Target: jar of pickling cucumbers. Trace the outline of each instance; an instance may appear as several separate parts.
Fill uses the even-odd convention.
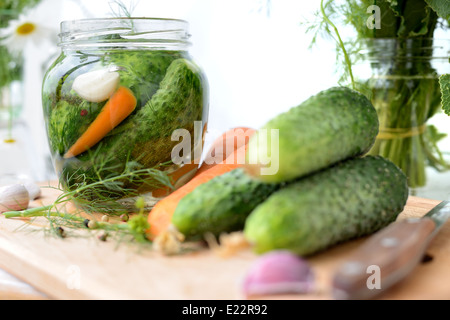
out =
[[[56,172],[63,190],[72,194],[78,204],[104,203],[105,211],[113,205],[125,203],[130,199],[146,195],[147,199],[158,199],[187,182],[195,173],[199,165],[208,115],[208,88],[206,79],[202,71],[193,61],[188,51],[189,41],[188,23],[182,20],[143,18],[108,18],[65,21],[61,23],[60,44],[61,54],[46,72],[43,84],[42,99],[48,139]]]

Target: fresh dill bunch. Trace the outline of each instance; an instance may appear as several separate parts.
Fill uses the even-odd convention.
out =
[[[109,6],[113,17],[118,18],[131,18],[133,17],[133,13],[137,5],[138,4],[133,1],[129,1],[129,5],[127,6],[123,1],[119,0],[113,0],[109,1]],[[135,25],[133,20],[132,20],[125,22],[129,24],[129,28],[134,31],[135,29]]]
[[[105,196],[100,192],[96,191],[96,189],[106,184],[113,185],[118,182],[117,188],[121,188],[120,180],[132,177],[136,180],[145,181],[151,177],[152,184],[158,183],[162,186],[169,187],[171,191],[174,189],[169,176],[158,168],[152,168],[130,171],[125,171],[120,175],[88,184],[80,185],[74,190],[63,191],[60,185],[57,187],[50,187],[62,192],[52,204],[45,206],[19,211],[8,212],[4,213],[5,218],[28,218],[43,217],[48,220],[48,227],[42,230],[47,233],[63,237],[68,235],[67,231],[72,231],[69,235],[76,236],[80,235],[76,231],[82,230],[91,231],[95,231],[102,230],[111,234],[122,241],[126,240],[141,243],[149,242],[146,237],[146,232],[150,226],[147,220],[147,214],[149,207],[146,197],[135,190],[129,194],[135,197],[128,199],[129,204],[123,203]],[[96,221],[95,215],[102,213],[111,216],[117,216],[128,213],[135,212],[127,223],[113,223]],[[90,201],[77,197],[84,192],[98,195],[98,199]],[[86,216],[90,216],[95,221],[95,227],[91,230],[86,228]],[[77,206],[75,213],[72,207],[75,202]]]
[[[311,48],[316,45],[319,38],[336,40],[333,33],[330,29],[329,25],[323,17],[321,10],[319,9],[313,13],[314,20],[304,20],[299,23],[300,26],[304,27],[307,34],[311,34],[312,36],[311,43],[310,41],[309,48]],[[333,18],[336,11],[332,1],[327,1],[322,4],[324,9],[327,13],[328,17]]]
[[[77,178],[77,182],[70,185],[70,187],[60,184],[62,190],[68,190],[64,193],[75,203],[86,211],[91,212],[99,212],[112,215],[119,215],[127,211],[134,206],[134,202],[130,207],[128,199],[132,199],[139,196],[147,190],[151,190],[165,188],[174,189],[173,182],[169,175],[164,169],[169,166],[169,163],[161,164],[153,168],[142,168],[138,163],[129,161],[120,175],[115,173],[108,176],[103,174],[110,171],[109,167],[101,167],[93,170],[97,172],[96,180],[87,180],[84,174],[73,173]]]
[[[105,178],[101,178],[97,181],[88,183],[80,183],[71,189],[67,189],[62,186],[61,180],[57,187],[51,187],[61,192],[60,194],[51,205],[29,209],[22,211],[5,213],[5,217],[9,218],[14,217],[33,217],[37,216],[58,217],[66,217],[73,218],[73,214],[67,215],[65,211],[67,204],[75,204],[80,210],[78,211],[87,214],[101,213],[116,216],[132,211],[136,211],[136,202],[138,203],[139,209],[142,215],[144,209],[148,209],[149,205],[144,197],[147,196],[136,189],[124,189],[122,180],[129,180],[143,184],[147,184],[153,187],[167,188],[174,191],[174,186],[170,177],[165,171],[161,170],[165,164],[159,166],[145,169],[131,170],[132,166],[127,167],[121,174]],[[127,194],[128,199],[118,199],[104,194],[104,189],[106,185],[111,190],[118,189],[117,193],[123,194]],[[93,198],[88,200],[87,195]]]
[[[315,45],[319,37],[326,39],[333,39],[336,43],[336,72],[340,75],[339,84],[350,86],[369,96],[369,90],[362,83],[357,83],[353,77],[352,66],[363,60],[362,49],[370,49],[367,39],[388,38],[411,38],[418,37],[431,38],[437,28],[448,30],[450,22],[450,7],[442,0],[433,1],[429,0],[348,0],[344,1],[328,0],[321,0],[320,8],[314,13],[314,21],[300,23],[306,27],[306,32],[312,34],[311,47]],[[373,4],[380,8],[380,28],[368,28],[367,23],[369,16],[373,14],[369,9]],[[336,26],[341,30],[347,27],[351,27],[351,35],[348,40],[341,37],[341,33]]]

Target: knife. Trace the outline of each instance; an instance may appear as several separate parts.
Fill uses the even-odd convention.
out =
[[[411,272],[424,256],[429,243],[450,216],[450,201],[443,201],[429,212],[423,218],[408,218],[394,223],[376,233],[367,240],[341,265],[337,268],[332,281],[332,297],[339,300],[360,300],[370,299],[375,297],[403,279]]]

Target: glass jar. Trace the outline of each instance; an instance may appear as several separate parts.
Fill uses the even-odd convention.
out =
[[[448,127],[450,119],[443,112],[441,106],[441,93],[438,79],[440,75],[450,72],[450,65],[448,60],[450,51],[450,40],[423,38],[390,39],[369,39],[365,44],[365,48],[361,52],[361,62],[356,65],[354,69],[357,80],[361,90],[369,96],[378,113],[380,124],[380,131],[375,144],[369,153],[383,156],[391,160],[402,169],[407,176],[412,195],[444,200],[450,196],[450,179],[443,174],[450,169],[450,141],[447,136],[450,131]]]
[[[64,190],[75,194],[77,202],[82,205],[94,201],[107,203],[105,210],[113,203],[125,203],[131,198],[145,194],[148,201],[157,200],[188,181],[195,173],[199,165],[208,116],[208,90],[207,81],[202,71],[193,61],[188,51],[189,43],[188,23],[182,20],[143,18],[109,18],[105,19],[90,19],[62,22],[60,37],[61,54],[49,68],[44,78],[42,95],[47,134],[55,169]]]

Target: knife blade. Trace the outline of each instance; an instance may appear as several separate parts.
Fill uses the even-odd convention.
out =
[[[421,218],[409,218],[393,223],[370,237],[343,263],[338,267],[332,280],[332,292],[333,298],[341,300],[363,300],[373,298],[394,285],[411,273],[424,256],[430,242],[450,216],[450,201],[443,201]]]

